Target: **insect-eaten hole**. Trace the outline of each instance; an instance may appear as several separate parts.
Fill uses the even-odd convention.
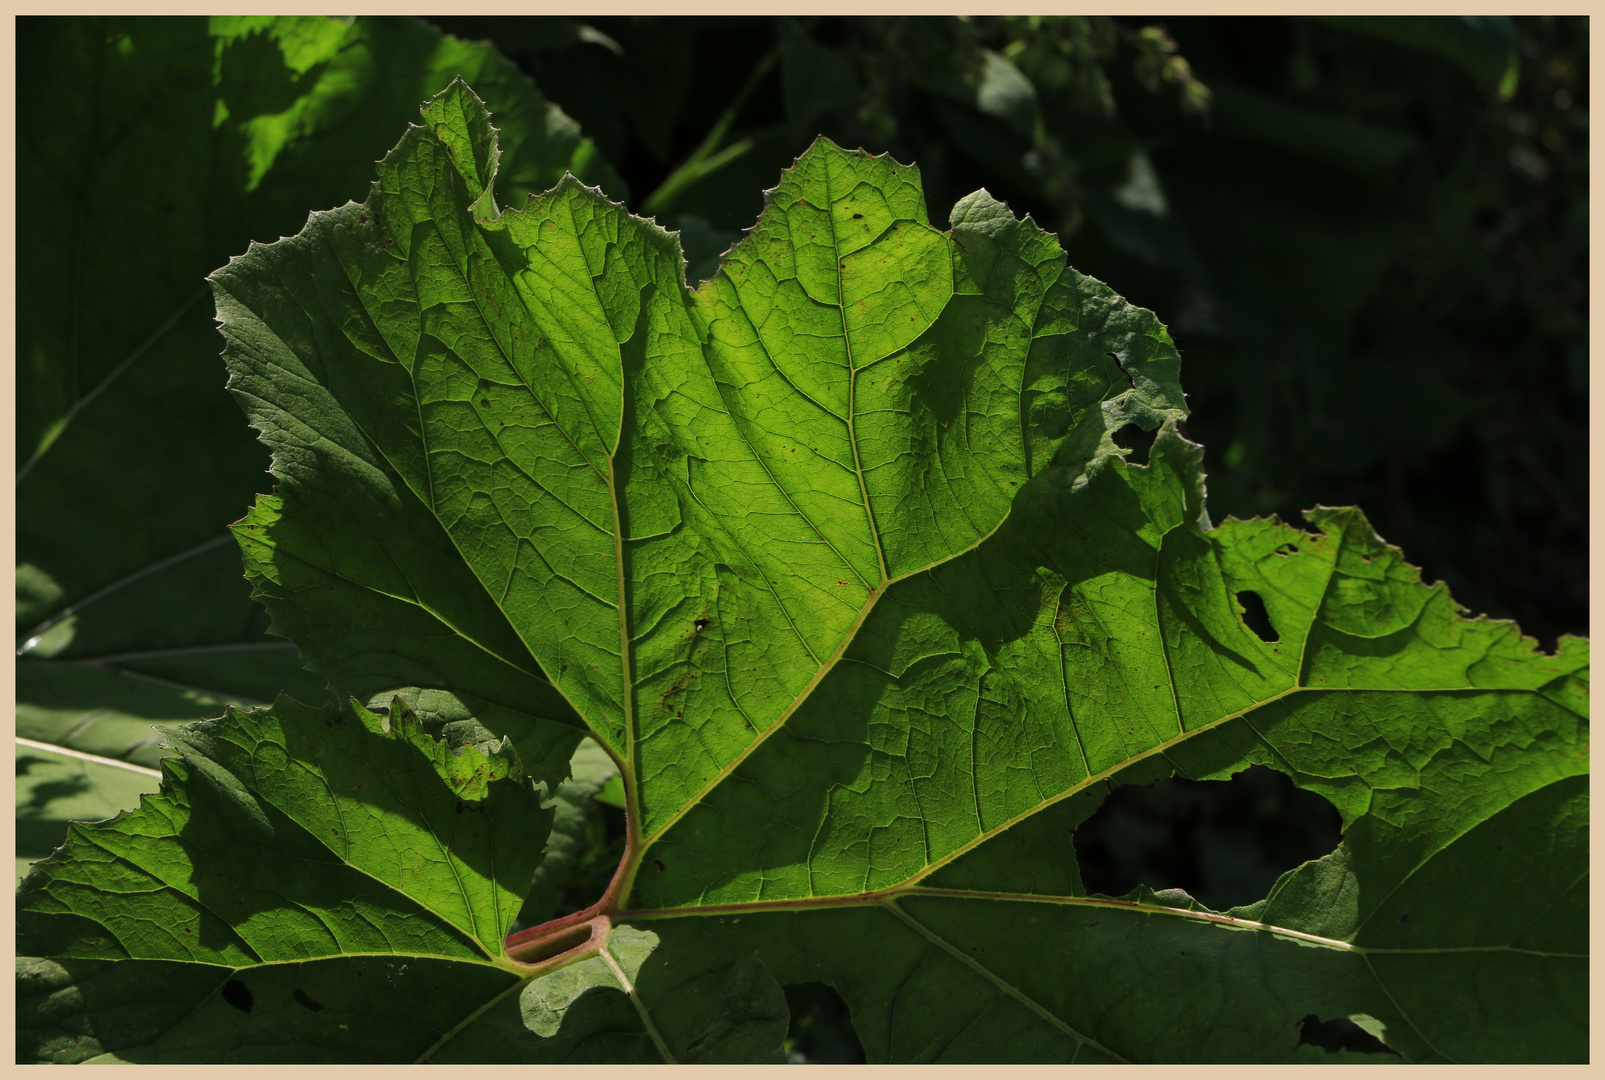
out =
[[[790,1013],[790,1021],[784,1045],[788,1064],[865,1064],[867,1057],[851,1023],[848,1007],[836,990],[821,981],[783,986]]]
[[[1074,843],[1085,890],[1119,898],[1142,884],[1156,890],[1180,888],[1212,910],[1220,911],[1262,900],[1281,873],[1334,851],[1342,836],[1341,814],[1321,795],[1297,788],[1285,774],[1260,766],[1253,766],[1226,781],[1196,781],[1175,777],[1149,785],[1116,788],[1091,817],[1075,828]]]
[[[1341,1051],[1346,1051],[1370,1054],[1389,1054],[1403,1058],[1400,1054],[1354,1020],[1346,1017],[1339,1017],[1323,1021],[1314,1014],[1308,1014],[1298,1022],[1300,1035],[1297,1045],[1317,1046],[1329,1054]],[[1370,1021],[1369,1017],[1361,1016],[1362,1020]]]
[[[1115,445],[1130,452],[1125,458],[1128,463],[1138,465],[1148,465],[1152,446],[1157,433],[1152,431],[1146,431],[1134,424],[1127,424],[1111,432],[1111,438]]]
[[[1280,641],[1279,636],[1270,619],[1264,602],[1260,595],[1252,589],[1236,592],[1236,599],[1243,609],[1242,621],[1262,642],[1273,643]]]
[[[224,1001],[235,1008],[247,1013],[251,1012],[254,1004],[254,996],[250,990],[242,981],[235,979],[230,979],[222,986],[221,995]]]

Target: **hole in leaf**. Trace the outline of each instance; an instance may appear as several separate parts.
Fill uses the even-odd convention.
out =
[[[1284,773],[1255,765],[1226,781],[1194,781],[1176,777],[1146,786],[1118,787],[1074,833],[1074,843],[1085,889],[1117,898],[1144,884],[1154,889],[1181,888],[1211,909],[1222,910],[1263,899],[1281,873],[1331,852],[1341,840],[1342,816],[1327,799],[1296,787]]]
[[[1115,445],[1130,452],[1125,458],[1129,464],[1146,466],[1149,462],[1153,442],[1158,431],[1146,431],[1134,424],[1128,424],[1111,433],[1111,438]]]
[[[783,987],[791,1017],[784,1045],[788,1064],[862,1064],[866,1062],[864,1050],[852,1026],[846,1003],[834,989],[822,982],[807,983]]]
[[[1309,1014],[1299,1021],[1300,1035],[1297,1045],[1312,1045],[1322,1049],[1328,1054],[1344,1050],[1372,1054],[1388,1053],[1398,1057],[1402,1056],[1353,1020],[1345,1017],[1322,1021],[1314,1014]]]
[[[239,980],[231,979],[224,984],[221,991],[221,995],[224,1001],[235,1008],[248,1013],[252,1011],[254,1000],[254,996],[247,986]]]
[[[1271,643],[1279,641],[1279,635],[1271,622],[1263,600],[1257,592],[1250,590],[1236,592],[1236,599],[1243,608],[1243,620],[1246,626],[1264,642]]]
[[[296,1002],[314,1013],[321,1013],[324,1005],[311,999],[310,996],[302,989],[298,988],[293,991],[293,997]]]
[[[598,800],[592,802],[588,811],[582,846],[574,862],[567,882],[563,888],[555,911],[539,920],[571,914],[589,907],[603,896],[623,857],[626,844],[625,811],[621,808]]]

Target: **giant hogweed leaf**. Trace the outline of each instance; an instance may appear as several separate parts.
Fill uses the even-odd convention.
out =
[[[1112,450],[1107,430],[1134,416],[1151,426],[1180,408],[1175,352],[1158,323],[1066,267],[1052,240],[979,193],[958,206],[951,238],[928,226],[914,170],[821,145],[784,177],[768,212],[707,287],[687,295],[674,239],[572,181],[492,221],[467,210],[490,189],[497,151],[482,108],[460,84],[442,95],[386,161],[368,202],[313,216],[300,236],[253,250],[214,276],[237,395],[273,450],[280,488],[238,528],[252,578],[276,622],[339,687],[362,696],[407,685],[467,692],[502,709],[525,709],[543,671],[635,778],[636,830],[657,833],[780,725],[830,670],[886,587],[977,545],[1005,519],[1012,494],[1067,441],[1081,454]]]
[[[258,333],[274,284],[324,329],[315,355],[296,352],[367,438],[354,444],[391,469],[445,530],[537,660],[624,763],[635,805],[632,908],[815,903],[913,887],[1073,895],[1081,891],[1068,858],[1046,890],[1041,830],[1084,817],[1104,783],[1157,777],[1155,762],[1202,778],[1269,763],[1335,800],[1352,824],[1344,859],[1359,861],[1371,831],[1403,814],[1384,795],[1475,770],[1448,751],[1467,741],[1484,755],[1527,724],[1533,746],[1493,804],[1431,805],[1402,839],[1363,866],[1371,890],[1414,875],[1405,851],[1453,876],[1434,847],[1582,767],[1576,697],[1562,692],[1584,660],[1576,642],[1553,661],[1532,655],[1507,626],[1463,621],[1443,590],[1429,591],[1355,519],[1316,514],[1331,540],[1257,523],[1201,534],[1202,492],[1195,451],[1167,429],[1146,469],[1119,465],[1107,429],[1180,411],[1164,331],[1067,270],[1046,240],[980,195],[956,207],[950,244],[926,228],[908,169],[818,146],[770,194],[768,212],[710,285],[684,298],[675,251],[654,231],[572,184],[495,223],[472,223],[463,211],[492,181],[419,131],[393,155],[370,202],[233,266],[218,282],[239,381],[257,374],[244,355],[288,339]],[[1232,594],[1259,591],[1283,636],[1267,644],[1243,628]],[[352,219],[415,241],[399,259],[340,239]],[[476,113],[460,90],[433,106],[432,124],[462,113],[472,140]],[[256,572],[266,589],[295,567],[282,542]],[[302,283],[339,259],[350,292]],[[1398,751],[1377,749],[1375,708],[1389,708]],[[1345,1012],[1396,1017],[1373,990]],[[1339,918],[1333,942],[1353,937],[1372,910]],[[1382,706],[1338,692],[1413,694]],[[1286,1048],[1294,1015],[1259,1045]],[[1331,712],[1363,718],[1339,740]],[[230,308],[248,286],[256,320]],[[320,265],[306,254],[320,240],[336,253]],[[1555,897],[1581,895],[1563,872]],[[1522,1031],[1524,1017],[1479,1029]]]
[[[617,181],[573,123],[489,45],[459,42],[414,19],[294,17],[24,19],[19,24],[19,80],[42,105],[19,116],[18,200],[37,210],[19,218],[18,353],[18,728],[24,738],[150,767],[160,752],[150,726],[218,715],[226,704],[259,705],[283,690],[310,702],[323,694],[323,680],[305,673],[291,643],[264,638],[267,620],[249,597],[226,526],[265,484],[268,457],[240,422],[238,407],[221,387],[204,275],[250,242],[298,230],[309,207],[330,205],[363,191],[379,159],[423,99],[459,72],[475,79],[503,126],[504,193],[550,187],[569,169],[618,191]],[[42,817],[33,818],[28,843],[47,844]]]
[[[1315,534],[1265,520],[1204,528],[1201,450],[1180,436],[1175,354],[1158,322],[1068,269],[1051,241],[980,193],[959,203],[948,235],[925,227],[913,170],[818,143],[783,177],[758,225],[696,294],[682,290],[672,241],[573,182],[492,221],[470,212],[492,181],[493,131],[462,86],[438,98],[386,162],[368,203],[314,216],[301,236],[257,249],[215,276],[235,388],[272,447],[282,484],[236,531],[272,618],[345,686],[375,697],[386,675],[416,697],[457,691],[489,703],[481,723],[496,732],[545,672],[622,766],[631,842],[614,887],[595,910],[510,940],[511,955],[544,960],[514,992],[486,994],[432,1060],[777,1059],[784,1024],[777,983],[826,981],[844,996],[870,1060],[1321,1060],[1325,1052],[1299,1041],[1302,1020],[1352,1017],[1407,1060],[1575,1060],[1586,1056],[1586,642],[1570,639],[1544,657],[1509,624],[1465,619],[1441,586],[1430,587],[1351,510],[1314,511]],[[1264,902],[1215,914],[1178,892],[1091,897],[1080,882],[1071,835],[1112,786],[1179,776],[1220,780],[1255,763],[1278,769],[1338,805],[1347,831],[1337,852],[1285,874]],[[238,1018],[227,1017],[185,1053],[225,1058],[246,1043]],[[1130,420],[1159,429],[1144,465],[1127,463],[1111,435]],[[1249,631],[1235,596],[1261,596],[1276,640]]]

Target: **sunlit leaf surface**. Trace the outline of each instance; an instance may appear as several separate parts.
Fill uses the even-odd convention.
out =
[[[337,715],[279,706],[175,731],[170,786],[136,813],[84,832],[25,883],[22,999],[25,1056],[143,1060],[781,1061],[786,984],[825,982],[842,995],[870,1061],[1311,1061],[1368,1059],[1306,1038],[1309,1018],[1346,1021],[1412,1062],[1586,1059],[1587,643],[1573,638],[1544,656],[1510,624],[1468,619],[1350,510],[1314,510],[1308,532],[1271,520],[1207,525],[1200,448],[1183,437],[1177,351],[1156,318],[1068,268],[1054,240],[981,191],[959,202],[946,233],[930,226],[916,169],[818,141],[768,193],[766,212],[707,284],[688,292],[675,238],[573,180],[499,215],[489,201],[499,151],[483,106],[461,82],[437,97],[384,163],[368,201],[313,215],[299,236],[252,249],[213,276],[234,391],[272,451],[280,487],[235,528],[253,585],[274,621],[343,692],[390,711],[390,731],[356,703]],[[1177,891],[1103,898],[1083,888],[1071,836],[1112,787],[1181,776],[1220,780],[1257,763],[1335,804],[1346,827],[1336,852],[1284,874],[1263,902],[1217,914]],[[622,773],[631,835],[619,878],[591,912],[497,946],[534,874],[548,828],[531,780],[554,785],[582,733],[604,747]],[[1262,602],[1271,630],[1245,623],[1245,593]],[[482,778],[488,795],[452,794],[454,777]]]

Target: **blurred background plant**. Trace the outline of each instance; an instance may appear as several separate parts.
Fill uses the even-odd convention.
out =
[[[19,205],[54,209],[19,219],[19,251],[34,269],[19,285],[19,733],[19,855],[48,852],[69,816],[102,816],[154,784],[148,770],[107,778],[72,752],[148,767],[157,753],[147,725],[218,715],[220,703],[318,691],[247,598],[225,529],[268,484],[265,456],[226,395],[200,278],[246,245],[297,230],[306,210],[364,197],[373,166],[427,97],[463,73],[504,128],[502,202],[515,205],[568,169],[681,234],[692,284],[716,273],[718,255],[754,221],[781,170],[818,135],[919,165],[935,225],[959,197],[981,186],[1059,236],[1072,265],[1161,316],[1182,352],[1193,438],[1205,444],[1212,517],[1298,514],[1317,503],[1362,505],[1381,534],[1472,611],[1515,620],[1544,644],[1587,631],[1587,18],[1575,17],[694,17],[449,17],[430,19],[20,20],[18,78],[55,104],[19,113]],[[1336,812],[1274,773],[1254,769],[1225,784],[1165,783],[1116,793],[1074,839],[1088,887],[1118,895],[1138,884],[1183,888],[1216,908],[1261,896],[1278,873],[1338,843]],[[551,859],[520,918],[535,922],[594,900],[617,860],[622,800],[608,763],[583,744],[563,792]],[[793,1061],[862,1060],[840,1000],[827,986],[791,986]]]

